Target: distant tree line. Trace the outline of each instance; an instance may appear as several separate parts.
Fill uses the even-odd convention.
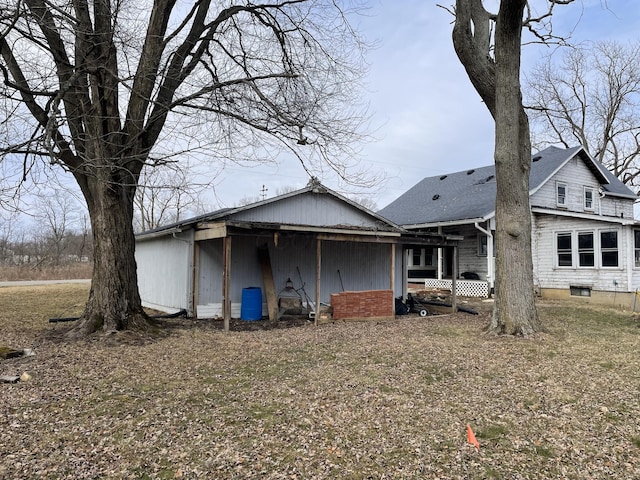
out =
[[[7,266],[26,266],[36,269],[64,266],[74,263],[89,263],[93,261],[93,250],[89,231],[78,232],[68,231],[60,235],[50,232],[36,231],[26,232],[22,230],[15,233],[4,230],[0,234],[0,264]]]
[[[34,213],[28,216],[18,212],[3,215],[0,229],[0,264],[4,266],[27,266],[34,269],[41,269],[64,266],[75,263],[91,263],[93,259],[93,249],[88,218],[85,213],[70,196],[59,194],[36,198]]]

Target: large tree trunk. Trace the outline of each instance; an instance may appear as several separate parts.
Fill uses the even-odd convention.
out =
[[[522,20],[525,0],[502,1],[496,24],[495,42],[496,68],[495,162],[497,191],[496,198],[496,293],[494,313],[489,329],[495,333],[517,335],[529,335],[540,329],[534,298],[532,254],[531,249],[531,217],[529,197],[529,177],[531,162],[531,146],[528,120],[522,104],[520,81],[520,67]]]
[[[471,81],[490,111],[496,123],[495,139],[496,195],[496,288],[494,313],[488,330],[498,334],[529,335],[541,329],[535,306],[531,244],[531,216],[529,200],[529,178],[531,151],[528,120],[522,104],[520,81],[520,61],[523,11],[527,0],[501,0],[499,13],[495,18],[495,63],[491,57],[490,42],[492,17],[484,8],[481,0],[456,0],[456,20],[453,32],[453,38],[455,50]]]
[[[83,336],[101,331],[105,332],[117,330],[147,330],[154,325],[143,310],[137,283],[137,270],[135,258],[135,240],[132,222],[135,187],[121,182],[108,182],[103,179],[91,177],[80,183],[89,186],[90,195],[85,194],[90,214],[94,246],[94,266],[90,294],[82,317],[69,333],[70,336]]]

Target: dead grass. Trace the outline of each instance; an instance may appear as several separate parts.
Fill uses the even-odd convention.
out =
[[[93,265],[90,263],[71,263],[66,265],[37,267],[30,265],[0,265],[0,281],[46,280],[91,279]]]
[[[168,337],[138,345],[98,341],[55,343],[42,334],[61,327],[46,323],[49,317],[79,313],[88,290],[81,285],[0,288],[0,320],[3,345],[16,348],[34,347],[37,356],[0,362],[0,375],[30,373],[31,381],[0,385],[0,478],[72,478],[369,479],[504,479],[640,478],[640,405],[638,398],[640,329],[632,314],[608,309],[555,303],[540,305],[540,314],[550,332],[529,340],[487,337],[480,331],[488,317],[460,314],[422,319],[413,317],[385,323],[353,323],[225,333],[196,322],[183,322]],[[466,423],[471,424],[481,445],[479,453],[466,443]]]

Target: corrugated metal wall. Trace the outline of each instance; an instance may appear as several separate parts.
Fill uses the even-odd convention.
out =
[[[243,288],[256,287],[264,288],[257,250],[260,245],[268,244],[276,292],[280,293],[284,288],[289,278],[305,301],[305,292],[315,303],[316,275],[316,239],[309,235],[280,235],[276,244],[273,236],[233,236],[232,243],[231,291],[232,312],[236,312],[241,301]],[[361,290],[388,289],[390,285],[390,262],[391,246],[387,244],[378,244],[324,241],[322,245],[321,288],[321,302],[329,303],[331,293],[341,292],[343,285],[345,290]],[[198,303],[198,316],[220,315],[222,296],[222,240],[200,241],[200,265]],[[402,294],[402,250],[399,246],[396,252],[396,295]]]
[[[334,226],[353,226],[375,228],[378,223],[377,219],[356,208],[344,203],[332,196],[320,194],[308,193],[264,205],[233,215],[232,220],[275,223],[319,226],[330,228]]]
[[[168,236],[136,242],[136,261],[138,265],[138,281],[140,294],[144,305],[166,311],[177,311],[181,309],[191,309],[190,295],[192,282],[192,270],[193,260],[192,256],[193,230]]]

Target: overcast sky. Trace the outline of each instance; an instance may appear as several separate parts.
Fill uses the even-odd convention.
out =
[[[431,1],[417,0],[370,0],[371,7],[366,16],[358,17],[354,24],[367,40],[377,42],[379,46],[368,54],[370,70],[367,76],[367,93],[373,124],[377,129],[374,134],[375,140],[364,146],[361,159],[362,166],[372,172],[383,171],[387,180],[367,192],[379,208],[384,207],[424,177],[492,164],[494,135],[492,118],[471,85],[453,50],[451,38],[451,15]],[[638,39],[640,30],[640,2],[636,0],[577,0],[573,5],[557,7],[554,17],[554,31],[560,34],[572,31],[573,44],[588,40],[615,39],[624,42]],[[303,187],[309,178],[296,162],[284,161],[278,166],[229,169],[217,179],[216,194],[223,206],[233,206],[244,197],[258,196],[263,184],[268,188],[267,196],[273,196],[282,187]],[[538,45],[530,45],[523,49],[523,73],[551,49]],[[326,185],[344,194],[350,192],[328,175],[321,179]],[[450,0],[440,3],[447,5],[454,2]]]

